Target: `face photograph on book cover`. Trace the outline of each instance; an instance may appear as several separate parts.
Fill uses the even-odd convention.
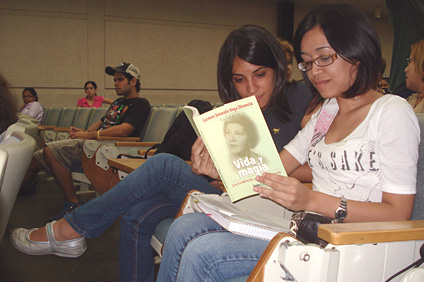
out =
[[[228,150],[229,158],[231,161],[231,168],[238,173],[240,177],[246,176],[246,173],[251,174],[247,171],[252,171],[259,175],[261,171],[264,171],[264,164],[266,167],[266,162],[264,157],[257,154],[254,150],[260,141],[260,137],[256,126],[252,119],[244,114],[240,113],[227,117],[225,121],[224,120],[223,128],[225,140]]]

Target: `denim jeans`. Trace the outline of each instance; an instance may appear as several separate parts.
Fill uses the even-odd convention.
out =
[[[212,281],[221,282],[234,277],[249,275],[265,249],[269,242],[262,240],[236,235],[227,231],[206,215],[202,213],[192,213],[180,217],[173,222],[170,228],[165,242],[162,260],[159,271],[157,282],[169,282],[173,281],[186,282]]]
[[[100,236],[121,215],[121,221],[119,253],[120,281],[154,281],[154,267],[153,260],[154,252],[150,244],[151,238],[158,223],[165,218],[174,217],[188,191],[196,189],[206,193],[220,193],[220,191],[213,187],[205,177],[194,174],[188,164],[181,159],[173,155],[163,153],[150,158],[140,167],[131,173],[113,188],[99,197],[92,200],[65,216],[65,218],[75,231],[87,238],[94,238]]]

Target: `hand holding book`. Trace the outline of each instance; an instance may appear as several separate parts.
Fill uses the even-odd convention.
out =
[[[232,201],[236,201],[245,197],[257,194],[252,188],[256,186],[263,186],[263,184],[255,180],[255,177],[265,172],[275,173],[281,175],[286,175],[284,168],[259,106],[255,97],[254,96],[238,100],[200,115],[198,115],[197,109],[187,106],[183,108],[196,132],[203,138],[205,145],[216,168]],[[194,153],[199,155],[201,159],[197,160],[195,166],[202,166],[211,168],[211,161],[207,155],[202,155],[203,148],[199,140],[198,147],[196,147]],[[203,154],[208,154],[205,150]]]
[[[207,149],[201,137],[199,137],[195,142],[192,147],[192,153],[191,158],[192,164],[191,164],[193,172],[199,175],[206,175],[213,179],[220,179],[220,175],[218,173]]]

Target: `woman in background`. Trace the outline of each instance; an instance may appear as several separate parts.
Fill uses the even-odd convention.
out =
[[[411,52],[410,56],[407,60],[409,65],[405,69],[406,83],[406,87],[415,93],[407,98],[408,102],[413,108],[415,113],[424,113],[424,40],[420,40],[411,46]]]
[[[97,108],[101,107],[103,103],[109,104],[113,104],[113,100],[108,99],[102,96],[97,96],[97,84],[93,81],[87,81],[84,86],[86,97],[80,98],[77,103],[77,107],[92,107]]]
[[[283,40],[279,38],[279,41],[283,50],[284,54],[286,58],[287,66],[287,82],[289,83],[293,82],[291,79],[293,63],[294,51],[294,49],[292,45],[289,41]]]
[[[37,120],[38,124],[41,124],[42,120],[43,120],[44,110],[43,106],[38,102],[38,97],[36,92],[34,88],[25,88],[22,93],[22,96],[24,104],[21,109],[21,113],[24,114],[28,115],[32,117]]]

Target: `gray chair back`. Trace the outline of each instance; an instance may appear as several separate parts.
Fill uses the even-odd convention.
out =
[[[41,124],[44,125],[45,125],[45,124],[47,120],[47,118],[51,109],[52,108],[44,108],[43,120],[42,120]]]
[[[87,128],[91,126],[93,124],[101,120],[102,117],[105,116],[107,109],[108,108],[104,108],[101,107],[94,109],[91,116],[89,121],[87,125]]]
[[[153,108],[143,139],[144,142],[162,142],[163,139],[166,133],[171,126],[175,119],[179,108],[177,107],[160,107],[158,108]]]
[[[86,129],[90,118],[93,112],[93,108],[79,108],[77,111],[73,124],[73,126],[82,129]]]
[[[72,125],[74,121],[77,112],[77,108],[63,108],[60,118],[57,125],[59,127],[68,127]]]
[[[48,113],[47,117],[43,118],[46,120],[43,120],[43,125],[53,126],[57,126],[58,123],[62,112],[62,108],[51,108],[48,112]]]

